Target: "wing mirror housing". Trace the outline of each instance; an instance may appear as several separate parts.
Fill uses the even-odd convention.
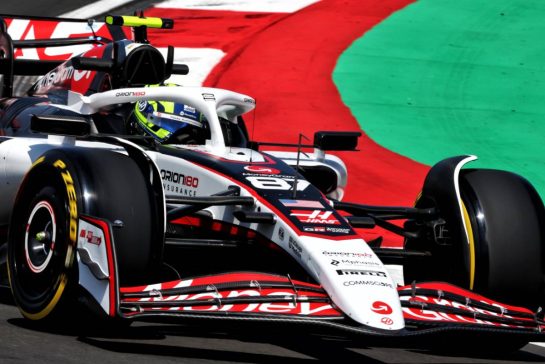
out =
[[[356,151],[358,139],[362,134],[361,132],[341,131],[319,131],[314,134],[314,145],[315,147],[324,151]]]
[[[46,134],[62,135],[66,136],[83,137],[91,135],[91,126],[89,121],[83,117],[58,115],[32,115],[30,129],[34,132]]]

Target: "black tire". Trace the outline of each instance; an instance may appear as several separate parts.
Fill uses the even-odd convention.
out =
[[[537,192],[527,180],[513,173],[497,170],[470,169],[460,171],[460,190],[470,223],[474,246],[474,274],[469,273],[469,285],[474,291],[506,303],[522,305],[531,308],[537,308],[545,300],[545,266],[544,262],[545,252],[545,209]],[[465,260],[472,260],[467,255]]]
[[[78,270],[75,258],[77,243],[79,216],[86,215],[118,223],[123,226],[113,229],[119,281],[121,285],[137,285],[150,283],[158,272],[161,260],[162,242],[156,238],[162,236],[163,230],[156,217],[160,209],[137,163],[125,155],[109,151],[72,148],[50,151],[27,173],[18,193],[10,224],[8,247],[8,267],[11,286],[15,302],[25,317],[34,320],[40,320],[52,317],[70,315],[70,308],[78,297]],[[33,253],[31,247],[38,251],[45,240],[45,254]],[[54,240],[46,240],[51,236],[55,236]]]
[[[483,169],[461,169],[459,177],[460,194],[463,204],[463,213],[470,242],[466,245],[466,232],[456,217],[458,208],[456,198],[451,199],[439,198],[440,190],[429,189],[416,203],[416,207],[436,207],[446,223],[447,234],[450,238],[438,243],[434,241],[433,234],[424,239],[406,241],[406,248],[431,252],[432,257],[408,261],[404,268],[405,276],[408,281],[446,281],[504,303],[535,309],[545,302],[545,209],[537,192],[527,180],[518,175],[506,171]],[[441,181],[434,181],[438,187]],[[448,179],[444,184],[451,183]]]
[[[142,171],[134,160],[122,154],[103,150],[87,150],[76,153],[71,152],[70,156],[77,166],[80,183],[85,190],[87,198],[83,202],[83,213],[113,222],[120,222],[122,227],[114,228],[113,233],[118,266],[118,274],[120,285],[125,286],[153,283],[156,279],[161,265],[162,255],[164,226],[158,221],[158,216],[164,213],[158,205]]]
[[[8,244],[8,268],[11,288],[15,302],[25,317],[34,320],[41,320],[51,316],[68,301],[73,298],[74,287],[77,282],[77,270],[74,265],[76,241],[75,232],[70,233],[70,224],[75,222],[69,215],[70,201],[79,209],[79,202],[69,197],[61,176],[53,169],[37,168],[30,172],[24,182],[23,192],[19,194],[12,216]]]

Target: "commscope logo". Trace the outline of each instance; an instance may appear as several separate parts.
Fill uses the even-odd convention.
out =
[[[383,282],[371,281],[347,281],[342,284],[345,286],[353,286],[364,285],[377,286],[384,287],[393,288],[392,284]]]

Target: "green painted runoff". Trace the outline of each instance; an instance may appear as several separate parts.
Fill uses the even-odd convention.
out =
[[[393,151],[430,166],[442,158],[463,154],[475,154],[480,159],[469,166],[504,169],[521,174],[531,181],[545,199],[545,0],[421,0],[412,4],[391,16],[353,43],[339,58],[333,77],[344,102],[351,110],[365,132],[378,143]]]

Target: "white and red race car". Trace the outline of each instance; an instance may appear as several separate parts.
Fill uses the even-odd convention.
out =
[[[332,329],[385,337],[465,332],[521,345],[529,341],[543,341],[545,324],[539,307],[544,301],[545,208],[537,192],[523,177],[505,171],[461,168],[476,157],[462,156],[445,159],[431,168],[414,207],[372,206],[341,201],[348,176],[342,160],[326,151],[355,151],[359,132],[318,131],[311,145],[251,142],[242,116],[256,107],[253,97],[222,89],[164,85],[170,75],[188,73],[186,66],[173,64],[172,47],[165,56],[146,41],[146,27],[173,27],[168,19],[108,16],[105,23],[67,19],[6,17],[0,20],[0,70],[4,76],[0,111],[0,252],[10,277],[4,277],[24,318],[41,321],[73,314],[97,313],[105,318],[131,320],[169,317],[269,321],[322,325]],[[199,116],[200,138],[167,138],[156,130],[166,127],[147,119],[150,134],[136,132],[129,117],[144,106],[163,102],[178,105]],[[405,238],[404,249],[387,249],[380,239],[365,242],[356,231],[378,227]],[[43,75],[24,96],[13,97],[13,75]],[[46,37],[33,40],[12,40],[11,36],[23,23]],[[134,40],[126,39],[120,25],[133,26]],[[57,30],[78,29],[65,38],[55,37]],[[170,117],[170,124],[187,119],[180,113]],[[262,151],[274,145],[295,151]]]

